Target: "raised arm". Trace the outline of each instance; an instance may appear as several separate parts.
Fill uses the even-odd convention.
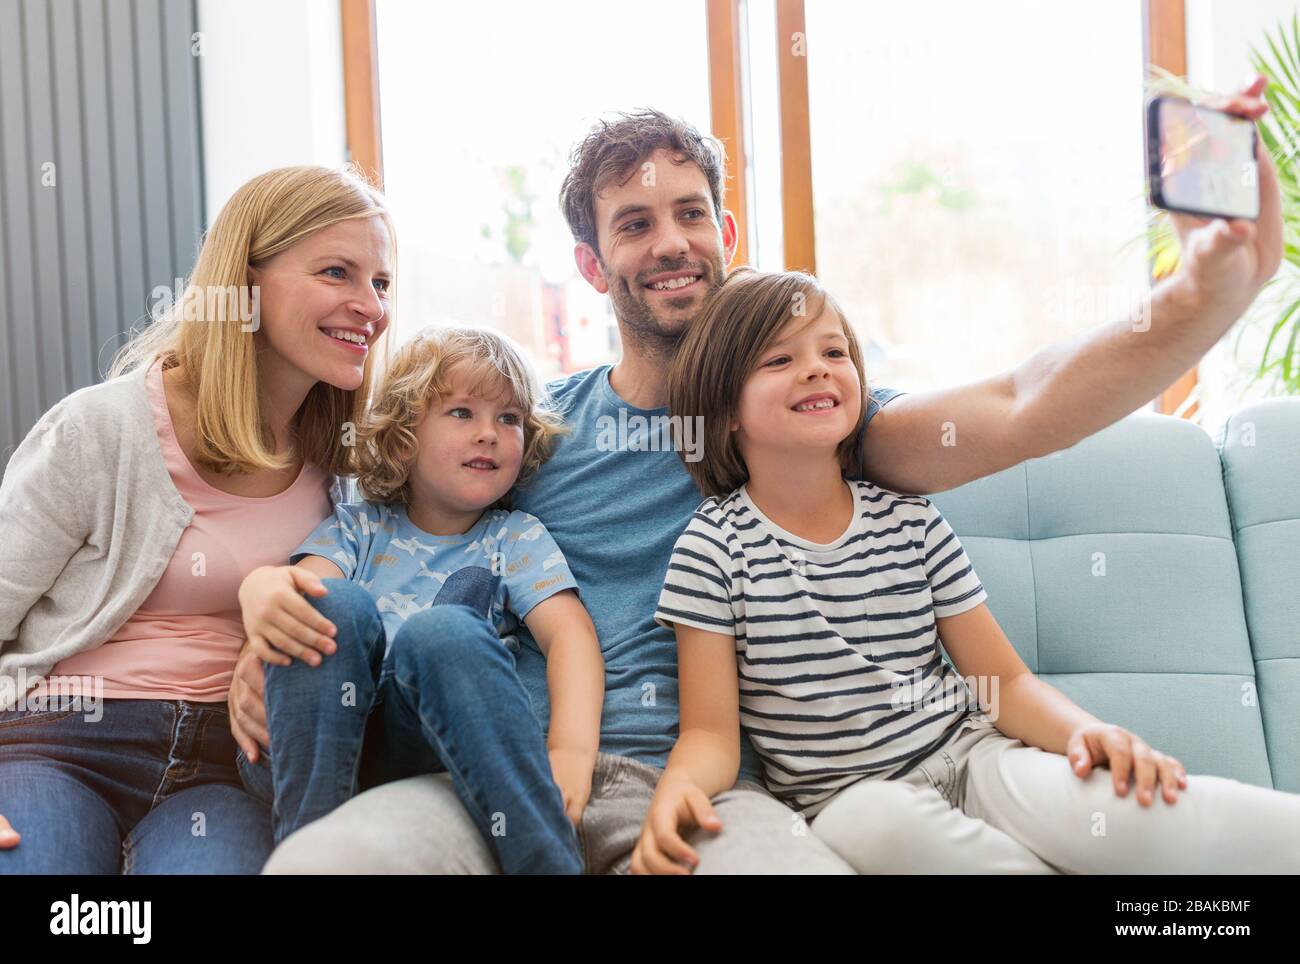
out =
[[[1206,219],[1171,213],[1183,252],[1178,272],[1158,285],[1126,317],[1045,347],[1011,372],[949,389],[901,396],[881,410],[869,423],[864,444],[864,477],[885,487],[922,494],[942,491],[1068,447],[1144,406],[1198,361],[1236,321],[1278,269],[1282,254],[1282,227],[1277,176],[1261,138],[1258,146],[1260,213],[1258,221]],[[1266,80],[1261,76],[1234,97],[1210,104],[1256,120],[1267,108],[1261,97]]]

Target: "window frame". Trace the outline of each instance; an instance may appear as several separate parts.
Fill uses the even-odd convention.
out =
[[[813,202],[805,0],[775,0],[777,24],[782,202],[786,269],[816,272],[816,243]],[[742,49],[741,0],[702,0],[706,6],[708,41],[711,130],[726,148],[727,207],[736,219],[739,238],[733,265],[748,264],[748,159],[745,148],[744,68],[749,52]],[[340,0],[347,150],[349,160],[383,189],[383,164],[375,0]],[[1143,48],[1148,62],[1182,77],[1186,77],[1186,0],[1142,0]],[[1157,402],[1159,412],[1190,418],[1198,411],[1192,396],[1198,381],[1194,367],[1162,392]],[[803,45],[796,44],[796,35],[802,35]]]

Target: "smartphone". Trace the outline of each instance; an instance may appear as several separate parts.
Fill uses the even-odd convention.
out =
[[[1161,209],[1206,217],[1257,220],[1260,206],[1254,121],[1175,97],[1159,96],[1150,103],[1147,114],[1147,154],[1150,202]]]

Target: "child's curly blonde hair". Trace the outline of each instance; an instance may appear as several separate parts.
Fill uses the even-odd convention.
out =
[[[490,399],[504,393],[523,411],[524,448],[518,483],[530,477],[551,454],[554,438],[567,430],[521,349],[507,337],[488,328],[454,327],[427,327],[399,349],[386,371],[358,433],[356,464],[358,483],[364,497],[378,501],[409,503],[410,494],[409,473],[418,452],[416,430],[428,409],[451,391],[453,376],[464,376],[467,394]],[[497,505],[507,507],[508,494]]]

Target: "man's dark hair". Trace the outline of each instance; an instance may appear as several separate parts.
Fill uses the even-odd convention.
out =
[[[717,219],[721,223],[724,197],[725,151],[721,143],[711,136],[702,134],[692,125],[653,109],[648,108],[630,113],[619,113],[614,121],[601,120],[573,150],[570,157],[570,167],[560,190],[560,203],[575,240],[586,243],[599,253],[595,208],[596,194],[612,182],[623,182],[655,150],[666,149],[675,156],[676,163],[694,162],[704,174],[709,184]]]

